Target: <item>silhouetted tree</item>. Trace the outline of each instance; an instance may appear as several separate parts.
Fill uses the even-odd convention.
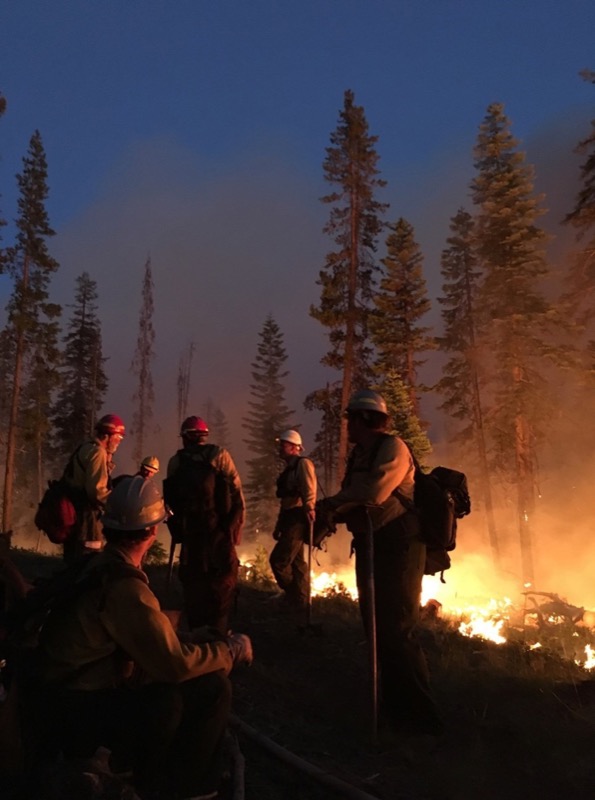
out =
[[[181,355],[179,361],[177,384],[177,400],[178,422],[178,427],[180,427],[182,422],[187,416],[190,382],[192,361],[194,352],[195,345],[192,341]]]
[[[543,212],[539,206],[541,199],[533,194],[533,169],[525,163],[525,154],[517,150],[517,142],[510,133],[510,125],[501,104],[491,104],[480,128],[475,151],[476,176],[471,184],[473,200],[477,208],[475,235],[478,255],[484,274],[479,301],[487,316],[484,332],[484,352],[492,357],[490,364],[494,408],[486,421],[494,446],[495,466],[516,489],[516,506],[523,578],[532,583],[534,579],[533,548],[533,516],[535,508],[537,449],[543,434],[543,425],[551,409],[548,399],[547,365],[549,360],[557,358],[559,353],[552,343],[551,332],[557,318],[556,311],[546,300],[542,289],[548,270],[543,251],[545,235],[535,222]]]
[[[389,369],[384,378],[381,389],[390,415],[390,427],[389,431],[397,435],[407,443],[418,462],[422,465],[427,455],[433,450],[427,435],[419,420],[411,399],[410,387],[402,381],[397,369]]]
[[[332,206],[327,224],[323,230],[333,238],[336,248],[326,256],[326,262],[317,282],[321,287],[320,305],[311,307],[310,314],[329,330],[330,349],[321,362],[341,372],[341,407],[345,408],[353,388],[360,388],[369,382],[368,316],[371,298],[377,241],[383,225],[380,218],[388,206],[375,200],[375,191],[386,184],[379,178],[378,157],[375,147],[378,137],[370,135],[363,107],[355,105],[353,91],[346,90],[337,128],[330,136],[331,146],[327,148],[323,166],[325,179],[334,189],[321,201]],[[337,472],[339,477],[343,474],[347,452],[347,421],[342,419],[340,427]]]
[[[25,367],[35,362],[36,352],[31,350],[42,341],[44,326],[52,326],[61,312],[60,306],[49,302],[48,288],[51,274],[58,269],[58,263],[50,256],[45,240],[55,234],[50,226],[45,204],[48,194],[46,157],[39,130],[31,136],[28,152],[23,161],[23,170],[17,177],[19,191],[16,242],[7,252],[8,270],[14,282],[14,287],[8,306],[7,334],[14,340],[14,359],[11,371],[11,397],[6,449],[3,513],[2,523],[4,531],[9,529],[12,521],[13,489],[15,474],[15,457],[19,440],[18,429],[21,396]]]
[[[375,372],[378,376],[380,390],[384,392],[384,376],[390,372],[396,373],[407,388],[413,412],[419,420],[419,393],[418,370],[425,362],[419,354],[435,348],[434,338],[429,335],[430,328],[421,326],[419,321],[431,309],[423,272],[423,257],[414,236],[414,229],[402,216],[392,227],[386,242],[388,255],[382,260],[384,270],[378,289],[373,298],[375,309],[370,319],[371,337],[376,349]]]
[[[230,437],[228,421],[222,409],[209,398],[205,405],[204,416],[209,427],[209,440],[216,444],[229,450],[230,448]]]
[[[54,410],[54,449],[61,459],[67,458],[84,438],[92,437],[98,409],[102,407],[108,383],[104,367],[106,360],[103,356],[101,325],[97,312],[97,283],[84,271],[76,280],[74,301],[64,340],[62,375],[58,397]]]
[[[143,282],[142,295],[136,351],[130,368],[137,378],[137,387],[133,396],[135,407],[132,426],[134,439],[133,457],[138,464],[145,455],[144,446],[148,430],[153,414],[154,389],[151,366],[154,356],[154,348],[155,334],[153,324],[154,303],[153,298],[153,284],[150,258],[146,260]]]
[[[319,475],[319,483],[327,495],[337,483],[336,469],[341,417],[342,413],[341,402],[341,383],[336,383],[310,393],[304,401],[304,406],[307,410],[320,412],[321,418],[321,425],[314,438],[315,446],[309,450],[309,457],[317,464]]]
[[[280,328],[269,314],[260,333],[256,356],[252,364],[252,381],[250,388],[249,415],[243,420],[247,435],[244,441],[249,446],[252,457],[247,460],[248,476],[244,485],[247,505],[248,529],[251,533],[271,532],[277,510],[276,481],[279,471],[278,446],[274,439],[289,426],[289,420],[293,413],[286,404],[284,380],[288,374],[284,367],[287,357]]]
[[[569,276],[569,291],[567,297],[571,303],[574,314],[578,322],[585,325],[592,321],[595,315],[593,296],[595,285],[595,119],[592,119],[590,134],[580,141],[575,151],[585,157],[580,173],[582,187],[578,194],[574,208],[567,214],[565,221],[575,228],[578,240],[583,242],[583,246],[576,255]],[[580,74],[586,80],[595,84],[595,72],[585,70]],[[591,348],[595,348],[595,343],[591,342]]]
[[[441,268],[443,279],[443,295],[437,299],[442,306],[443,336],[438,339],[439,348],[448,356],[442,370],[442,377],[434,388],[445,398],[440,408],[460,423],[453,440],[462,443],[469,456],[477,459],[480,491],[486,514],[489,541],[494,562],[499,562],[500,551],[493,509],[491,478],[488,460],[486,432],[484,424],[486,395],[483,378],[482,359],[479,346],[479,332],[480,324],[477,297],[482,275],[474,250],[474,228],[472,216],[461,207],[451,221],[451,235],[447,240],[448,247],[442,251]]]

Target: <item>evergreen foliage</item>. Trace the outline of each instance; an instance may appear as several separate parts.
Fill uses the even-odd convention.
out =
[[[133,457],[138,464],[145,455],[145,443],[148,431],[153,415],[154,389],[151,367],[154,356],[154,349],[155,333],[153,325],[154,302],[153,297],[153,283],[150,257],[146,260],[143,282],[142,295],[136,351],[131,366],[131,371],[137,376],[137,386],[133,396],[135,407],[132,424],[132,434],[134,438]]]
[[[462,207],[451,220],[451,235],[447,240],[448,247],[442,251],[441,270],[443,278],[443,295],[437,299],[442,306],[441,314],[444,325],[444,334],[437,340],[439,348],[449,356],[443,367],[443,376],[434,388],[445,397],[440,408],[461,423],[454,437],[455,441],[474,444],[478,422],[476,417],[481,364],[477,351],[478,314],[477,297],[481,277],[481,273],[474,250],[473,219]]]
[[[484,423],[486,396],[484,376],[484,360],[480,353],[481,334],[477,298],[482,276],[475,253],[474,226],[472,216],[461,207],[451,221],[451,235],[447,240],[448,247],[442,251],[441,268],[443,279],[443,296],[438,298],[441,305],[445,333],[438,340],[439,347],[448,355],[441,378],[435,388],[445,398],[440,408],[460,423],[452,439],[462,444],[466,458],[474,460],[480,477],[478,482],[485,510],[490,544],[494,561],[499,563],[500,549],[493,511],[491,477],[488,461],[488,448]]]
[[[493,409],[487,421],[494,448],[494,464],[504,478],[517,488],[517,515],[524,580],[533,581],[532,528],[536,494],[536,472],[538,447],[543,435],[543,424],[551,412],[546,371],[549,359],[560,355],[549,338],[557,316],[544,297],[543,283],[548,271],[543,251],[545,235],[535,222],[543,212],[539,206],[540,198],[533,195],[533,170],[525,162],[525,154],[517,150],[517,143],[510,133],[510,125],[501,104],[491,104],[480,127],[475,153],[476,176],[471,187],[477,210],[475,231],[477,252],[484,274],[479,300],[480,307],[486,311],[484,352],[492,354],[491,371]]]
[[[420,422],[411,399],[410,388],[400,377],[398,370],[390,368],[386,374],[381,388],[390,417],[390,426],[389,431],[404,440],[419,463],[423,466],[425,458],[432,452],[432,447],[427,435]]]
[[[205,416],[209,429],[209,441],[222,447],[228,450],[230,449],[230,435],[228,422],[224,411],[209,398],[205,405]]]
[[[287,357],[280,328],[270,314],[266,319],[259,336],[256,358],[252,363],[252,381],[250,388],[249,415],[243,420],[247,435],[244,441],[249,446],[252,457],[247,460],[248,476],[244,486],[247,504],[248,530],[253,533],[271,532],[277,511],[276,482],[279,472],[278,446],[274,439],[285,429],[290,428],[289,421],[293,413],[286,404],[284,380],[288,374],[284,367]]]
[[[31,368],[39,365],[45,354],[40,349],[46,333],[51,341],[49,353],[53,351],[56,331],[55,325],[61,310],[56,304],[49,302],[48,290],[51,274],[57,270],[59,264],[49,253],[46,240],[53,235],[45,205],[48,194],[46,157],[40,133],[36,130],[30,140],[28,152],[23,161],[23,170],[17,177],[19,191],[15,244],[7,250],[6,257],[8,272],[13,281],[13,290],[8,306],[7,336],[14,341],[14,357],[11,370],[10,405],[6,449],[3,513],[2,525],[5,531],[11,528],[15,471],[15,456],[22,439],[19,430],[22,390],[28,379],[33,379]]]
[[[106,360],[103,356],[101,326],[97,311],[97,284],[86,271],[76,278],[74,302],[64,338],[63,363],[59,394],[54,410],[53,424],[55,432],[54,449],[62,460],[66,459],[84,439],[92,437],[98,409],[102,407],[108,383],[104,367]]]
[[[575,150],[586,158],[581,166],[580,175],[582,186],[578,194],[574,208],[567,214],[565,221],[575,228],[578,240],[584,242],[582,249],[576,254],[569,278],[569,289],[568,296],[575,316],[578,322],[585,325],[592,321],[595,315],[593,292],[595,285],[595,119],[592,119],[590,134],[580,141]],[[581,73],[585,80],[595,83],[595,72],[586,70]],[[595,342],[590,342],[590,349],[595,349]],[[592,367],[595,362],[591,361]]]
[[[434,338],[429,335],[430,328],[419,325],[420,319],[431,309],[423,272],[423,258],[411,224],[401,217],[392,227],[386,242],[387,254],[382,261],[384,272],[374,299],[375,310],[370,320],[372,339],[376,349],[375,373],[381,376],[390,372],[398,374],[408,391],[413,411],[419,418],[418,379],[418,370],[425,362],[418,354],[435,348]]]
[[[323,230],[331,237],[336,247],[327,254],[325,265],[319,274],[318,284],[321,288],[320,304],[310,308],[310,314],[329,330],[330,349],[321,362],[341,373],[341,407],[345,407],[352,390],[368,384],[370,372],[369,361],[368,322],[373,285],[373,273],[377,268],[375,257],[378,237],[383,227],[381,217],[387,207],[375,199],[375,191],[386,184],[379,178],[378,157],[375,147],[378,137],[370,135],[363,107],[355,105],[353,92],[347,89],[336,130],[330,136],[331,146],[327,148],[323,167],[325,180],[333,187],[332,192],[322,198],[322,202],[331,206],[329,218]],[[338,450],[338,472],[342,475],[347,453],[347,436],[346,421],[341,420]]]
[[[319,466],[319,482],[327,495],[336,484],[337,476],[336,470],[341,416],[342,416],[341,399],[341,384],[337,382],[331,385],[327,384],[325,388],[313,391],[305,399],[304,406],[307,410],[320,412],[321,418],[321,425],[314,438],[315,446],[309,450],[308,456]]]

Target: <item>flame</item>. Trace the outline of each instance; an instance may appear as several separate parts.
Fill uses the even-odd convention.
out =
[[[531,651],[550,646],[548,641],[536,641],[537,637],[543,635],[543,621],[553,628],[558,629],[568,625],[569,619],[555,613],[539,615],[538,610],[527,606],[527,601],[522,599],[518,585],[511,579],[506,586],[519,598],[515,605],[510,596],[488,597],[490,590],[496,594],[505,584],[502,579],[496,580],[491,573],[487,573],[481,560],[475,561],[468,557],[466,568],[457,569],[457,577],[448,577],[447,583],[442,582],[439,576],[423,576],[421,605],[428,608],[433,605],[440,609],[439,613],[441,617],[448,620],[463,636],[481,638],[500,645],[508,641],[511,631],[516,631],[517,639],[525,642],[525,646]],[[333,563],[331,567],[326,569],[318,563],[318,559],[324,562],[324,555],[320,553],[317,557],[317,567],[311,571],[312,596],[317,597],[329,596],[336,593],[346,595],[356,602],[358,596],[353,563],[341,564]],[[582,619],[574,623],[575,629],[566,633],[570,637],[583,637],[595,631],[595,612],[586,610]],[[584,657],[575,658],[575,662],[585,670],[595,670],[595,640],[592,647],[588,642],[584,647]],[[242,555],[240,561],[249,574],[255,562],[247,555]],[[530,583],[525,583],[523,589],[530,592],[534,590]]]

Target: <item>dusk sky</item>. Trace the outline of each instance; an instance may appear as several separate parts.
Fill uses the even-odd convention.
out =
[[[468,201],[473,146],[488,104],[502,101],[516,137],[537,171],[537,189],[546,193],[544,225],[553,233],[575,197],[580,159],[571,152],[594,118],[594,87],[579,78],[579,70],[595,67],[595,3],[591,0],[410,0],[299,0],[193,0],[159,1],[3,0],[0,4],[0,89],[8,108],[0,123],[0,214],[11,222],[16,215],[16,180],[33,131],[39,129],[48,155],[49,219],[57,234],[48,246],[61,265],[52,283],[52,298],[71,303],[75,277],[86,269],[97,282],[110,390],[105,410],[131,417],[133,384],[128,368],[135,348],[142,276],[146,257],[151,256],[155,286],[156,364],[156,453],[165,459],[176,447],[176,383],[179,355],[191,340],[196,343],[189,413],[199,413],[208,396],[223,408],[231,424],[234,449],[243,458],[241,419],[247,412],[250,366],[265,317],[272,313],[284,333],[290,373],[288,400],[311,445],[316,422],[301,407],[305,394],[337,376],[318,364],[327,347],[323,329],[307,312],[320,295],[315,282],[332,242],[321,233],[329,210],[318,201],[326,191],[321,165],[348,87],[365,109],[371,133],[378,136],[381,176],[389,183],[379,198],[390,203],[389,222],[403,216],[413,225],[425,258],[425,272],[432,297],[440,291],[439,259],[451,217]],[[572,241],[566,230],[551,251],[558,259]],[[10,287],[5,277],[0,284],[2,307]],[[11,243],[10,225],[3,237]]]

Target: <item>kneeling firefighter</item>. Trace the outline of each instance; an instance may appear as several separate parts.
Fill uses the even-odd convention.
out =
[[[143,798],[174,795],[180,798],[215,796],[221,777],[221,743],[230,712],[231,686],[227,676],[235,662],[251,661],[251,640],[239,633],[205,641],[202,632],[178,636],[149,586],[141,562],[155,540],[158,526],[167,516],[162,496],[154,481],[128,475],[119,482],[108,497],[103,521],[106,546],[103,552],[89,557],[74,582],[68,602],[54,606],[40,633],[39,656],[40,666],[38,756],[63,754],[64,758],[90,758],[99,746],[107,747],[119,763],[132,767],[134,785]]]

